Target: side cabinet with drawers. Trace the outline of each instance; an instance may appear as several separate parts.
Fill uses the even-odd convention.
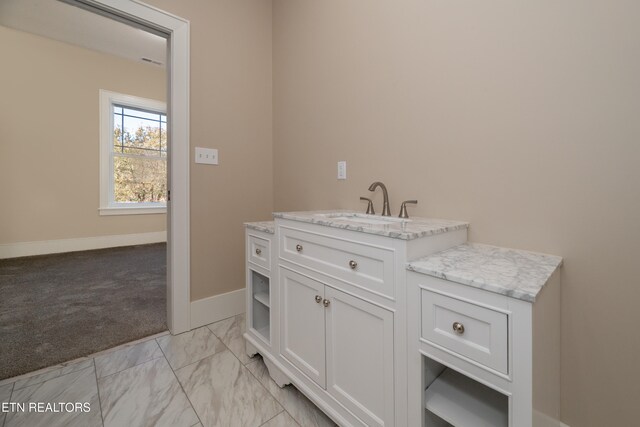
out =
[[[407,277],[408,313],[408,355],[409,425],[430,427],[455,426],[527,427],[559,425],[554,421],[559,415],[559,353],[560,339],[559,326],[560,302],[559,273],[555,273],[533,303],[471,287],[415,272],[409,272]]]
[[[247,334],[267,349],[272,349],[273,326],[273,313],[271,309],[273,299],[272,258],[273,237],[272,228],[260,229],[252,228],[248,226],[245,230],[246,264],[246,285],[247,303],[246,308]]]
[[[274,381],[281,385],[292,383],[341,426],[408,426],[407,413],[407,368],[406,261],[466,242],[466,228],[411,240],[404,240],[280,218],[276,218],[275,234],[270,272],[270,308],[271,330],[269,340],[264,340],[250,330],[246,335],[248,353],[261,353]],[[252,243],[248,240],[250,265]]]

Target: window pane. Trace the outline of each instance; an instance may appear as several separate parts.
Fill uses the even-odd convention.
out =
[[[122,107],[116,106],[114,106],[114,113],[117,114],[122,114]]]
[[[113,136],[114,150],[115,152],[119,152],[121,151],[121,147],[123,143],[123,134],[120,122],[119,121],[121,116],[117,115],[114,115],[114,125],[115,123]]]
[[[123,145],[128,146],[144,148],[152,150],[160,150],[160,129],[157,122],[124,116],[124,126]]]
[[[149,127],[154,128],[158,128],[159,122],[153,120],[143,119],[131,117],[124,115],[124,126],[127,131],[134,133],[137,129]]]
[[[167,185],[166,172],[166,160],[141,157],[129,157],[113,155],[114,167],[114,202],[121,203],[162,202],[166,202]]]
[[[161,120],[160,119],[161,113],[153,112],[130,108],[124,107],[123,110],[124,115],[157,121]]]
[[[123,147],[115,147],[115,154],[129,154],[138,156],[155,157],[157,158],[162,157],[167,153],[156,149],[148,149],[140,147],[125,146]]]
[[[161,156],[166,157],[167,151],[167,127],[166,123],[162,123],[161,126],[160,143],[162,152]]]

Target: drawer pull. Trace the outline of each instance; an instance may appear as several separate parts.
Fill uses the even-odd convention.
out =
[[[321,303],[323,299],[320,295],[316,295],[315,298],[315,302],[319,304],[320,303]]]
[[[350,260],[349,263],[350,268],[352,269],[356,269],[358,264],[357,263],[356,261],[352,260]]]
[[[330,304],[330,300],[326,299],[324,299],[323,302],[324,307],[328,307]]]
[[[465,329],[463,324],[459,322],[454,322],[452,326],[453,330],[456,334],[461,335],[464,333]]]
[[[261,255],[262,252],[260,248],[256,248],[255,251],[256,255]]]
[[[299,252],[301,252],[303,249],[302,245],[298,244],[296,246],[296,250]]]

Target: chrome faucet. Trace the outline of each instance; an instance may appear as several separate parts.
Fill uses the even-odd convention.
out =
[[[381,187],[383,192],[384,202],[383,200],[383,205],[382,216],[391,216],[387,189],[385,185],[381,182],[377,181],[373,183],[369,187],[368,191],[375,191],[376,187]]]

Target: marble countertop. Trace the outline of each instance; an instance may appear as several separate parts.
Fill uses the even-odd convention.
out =
[[[248,228],[250,228],[259,231],[271,234],[275,234],[275,225],[274,221],[262,221],[260,222],[252,222],[244,223],[244,225]]]
[[[460,221],[413,217],[405,221],[392,217],[396,222],[389,224],[368,224],[358,223],[347,219],[337,218],[332,218],[326,215],[337,214],[351,214],[363,216],[362,212],[347,210],[331,210],[326,211],[282,212],[274,213],[273,217],[322,225],[337,228],[378,235],[405,240],[411,240],[427,236],[468,228],[469,223]],[[388,217],[375,216],[376,219],[383,220]]]
[[[534,302],[537,296],[556,269],[562,265],[562,258],[558,256],[536,253],[521,250],[502,248],[488,245],[467,243],[411,262],[406,265],[408,270],[471,286],[525,301]]]

